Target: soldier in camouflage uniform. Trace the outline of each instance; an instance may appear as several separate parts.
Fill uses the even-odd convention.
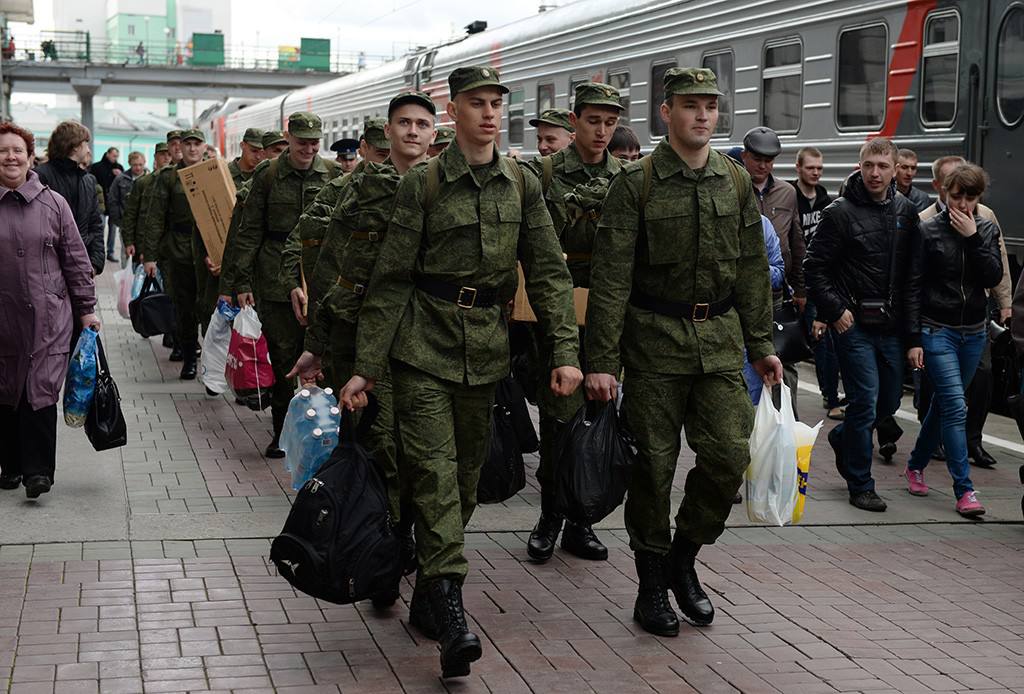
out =
[[[166,143],[157,143],[154,150],[153,170],[140,177],[133,184],[126,201],[121,228],[122,241],[125,246],[127,255],[133,257],[136,263],[141,262],[144,258],[142,233],[146,216],[145,212],[148,208],[148,198],[151,187],[156,179],[158,172],[170,162],[170,156]]]
[[[174,305],[177,327],[177,346],[181,349],[183,363],[179,378],[189,380],[196,378],[198,341],[198,322],[196,316],[197,291],[192,239],[196,231],[194,218],[178,174],[178,170],[201,162],[205,147],[205,137],[199,129],[183,131],[181,140],[182,160],[176,165],[166,166],[157,173],[152,192],[144,233],[145,270],[151,276],[155,276],[157,263],[160,263],[163,277],[167,280],[167,291]]]
[[[670,587],[683,614],[695,625],[710,625],[715,612],[697,577],[694,560],[701,545],[713,543],[722,532],[748,463],[753,411],[743,378],[744,350],[766,384],[781,381],[782,369],[772,342],[771,293],[763,233],[748,174],[741,167],[709,147],[718,117],[719,92],[713,71],[699,68],[670,68],[664,75],[666,101],[660,109],[669,133],[649,157],[627,165],[610,186],[594,245],[587,323],[587,396],[597,401],[615,399],[620,371],[625,366],[623,411],[640,452],[629,487],[624,516],[640,584],[633,616],[646,631],[669,637],[678,634],[679,621],[667,598]],[[687,475],[684,498],[677,515],[675,537],[669,533],[670,493],[680,447],[680,429],[696,455],[696,467]]]
[[[391,220],[358,319],[354,374],[341,393],[345,407],[361,407],[374,380],[391,373],[404,472],[408,471],[416,517],[416,535],[420,574],[410,610],[410,621],[440,641],[442,676],[465,676],[481,653],[479,639],[468,631],[463,610],[461,585],[469,567],[463,553],[464,527],[473,513],[480,470],[486,454],[495,383],[510,372],[504,308],[515,292],[517,255],[524,265],[527,287],[540,322],[555,346],[550,385],[557,394],[570,395],[579,386],[578,343],[568,275],[536,178],[499,153],[495,146],[506,89],[491,67],[462,67],[448,77],[451,99],[446,110],[456,124],[456,142],[426,166],[408,172],[399,185]]]
[[[455,135],[454,129],[450,127],[441,125],[436,127],[436,132],[434,140],[428,149],[428,157],[432,158],[437,156],[449,146],[454,139]]]
[[[547,207],[553,221],[575,287],[588,287],[593,239],[596,223],[575,219],[567,204],[567,198],[591,183],[596,184],[601,195],[622,166],[606,149],[623,109],[618,91],[610,85],[584,82],[576,87],[573,112],[567,114],[576,139],[555,154],[533,160],[529,166],[541,181]],[[565,425],[585,403],[582,392],[563,398],[554,398],[542,383],[537,395],[540,418],[540,462],[537,473],[542,498],[541,515],[528,541],[528,554],[534,561],[543,562],[550,559],[564,520],[554,509],[556,473],[555,466],[556,443]],[[590,526],[582,526],[566,521],[562,538],[562,548],[581,558],[596,560],[607,560],[608,550],[598,539]],[[551,359],[551,346],[535,333],[540,372],[545,372]]]
[[[285,376],[301,354],[306,300],[305,293],[281,273],[282,252],[289,234],[295,226],[303,210],[336,173],[337,167],[333,161],[323,159],[317,154],[322,136],[321,119],[313,113],[295,112],[288,117],[287,151],[274,159],[261,162],[253,176],[243,209],[240,224],[232,240],[233,248],[228,257],[233,266],[229,275],[240,306],[255,305],[261,320],[275,377],[271,398],[273,437],[265,452],[269,458],[282,458],[284,453],[277,445],[289,402],[294,392],[294,382]]]
[[[182,159],[182,130],[173,130],[166,133],[166,141],[171,160],[171,165],[177,165]]]
[[[538,151],[541,156],[549,156],[568,147],[574,140],[575,128],[571,122],[572,112],[566,109],[553,108],[545,110],[538,117],[529,121],[530,125],[536,129]]]

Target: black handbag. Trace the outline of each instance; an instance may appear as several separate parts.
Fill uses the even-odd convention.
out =
[[[129,311],[133,329],[140,335],[146,338],[157,335],[175,333],[175,312],[170,296],[164,293],[155,277],[146,276],[139,296],[129,303]]]
[[[810,359],[813,355],[813,351],[809,344],[804,322],[791,296],[787,293],[782,305],[773,311],[773,341],[777,355],[783,363],[791,364]]]
[[[126,423],[121,409],[118,389],[110,373],[101,340],[98,336],[96,341],[98,358],[94,397],[84,425],[86,435],[96,451],[102,451],[123,446],[127,443]]]

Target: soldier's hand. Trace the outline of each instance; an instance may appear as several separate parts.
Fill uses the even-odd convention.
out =
[[[229,306],[233,306],[234,304],[232,297],[229,295],[223,294],[218,297],[218,301],[223,301]]]
[[[221,265],[215,265],[208,256],[204,258],[204,262],[208,270],[212,276],[217,277],[220,275]]]
[[[618,383],[616,377],[610,374],[596,373],[591,373],[586,375],[585,386],[587,398],[599,402],[606,402],[616,399],[618,392]]]
[[[1007,326],[1009,323],[1012,316],[1012,308],[1001,308],[999,314],[999,321],[1000,325]]]
[[[304,351],[296,362],[292,369],[286,376],[289,380],[298,376],[303,384],[315,382],[323,378],[323,374],[321,368],[321,358],[308,351]]]
[[[250,292],[237,293],[238,305],[241,309],[247,306],[254,306],[255,302],[254,295]]]
[[[923,351],[922,347],[913,347],[908,350],[907,355],[908,363],[912,369],[922,369],[924,366]]]
[[[833,323],[833,328],[840,334],[844,333],[852,327],[854,323],[853,313],[847,308],[840,317],[840,318]]]
[[[368,400],[366,393],[373,389],[375,382],[373,379],[368,379],[358,375],[353,375],[342,389],[339,400],[343,406],[351,411],[361,409],[367,406]]]
[[[781,361],[776,355],[770,355],[751,363],[752,366],[765,384],[769,386],[773,386],[782,383],[783,379],[783,366]]]
[[[156,263],[151,261],[144,262],[144,270],[146,274],[150,277],[155,277],[156,275],[157,267]]]
[[[308,322],[306,317],[307,299],[305,294],[301,288],[294,288],[291,292],[290,297],[294,315],[301,326],[306,326]]]
[[[136,248],[134,244],[130,244],[125,248],[125,252],[128,257],[134,257],[136,254]]]
[[[550,387],[555,396],[563,397],[573,394],[583,381],[583,375],[579,368],[571,366],[563,366],[552,370],[550,382]]]

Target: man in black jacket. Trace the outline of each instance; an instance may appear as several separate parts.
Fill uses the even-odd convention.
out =
[[[887,505],[875,492],[871,471],[873,426],[877,419],[891,416],[900,404],[904,356],[901,335],[904,326],[900,314],[903,274],[899,270],[909,263],[911,243],[918,232],[918,214],[908,199],[896,193],[893,183],[898,150],[889,139],[879,138],[867,142],[860,151],[860,169],[847,180],[844,195],[825,209],[808,251],[804,266],[808,295],[817,307],[819,320],[832,326],[848,401],[845,421],[829,433],[829,442],[835,451],[837,468],[847,483],[851,504],[866,511],[885,511]]]
[[[110,147],[105,153],[101,160],[89,166],[89,172],[93,174],[101,187],[106,201],[110,201],[111,186],[115,178],[124,172],[123,166],[118,162],[119,150],[115,147]],[[106,259],[114,263],[119,259],[114,255],[117,233],[117,221],[111,221],[109,210],[106,214],[108,226],[106,248]]]

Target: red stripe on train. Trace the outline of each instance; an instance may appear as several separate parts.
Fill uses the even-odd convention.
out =
[[[911,89],[920,61],[923,48],[923,30],[925,16],[937,7],[937,0],[910,0],[898,40],[894,47],[887,82],[887,101],[886,118],[880,131],[868,138],[880,136],[890,138],[894,137],[903,114],[907,96],[911,94]]]

